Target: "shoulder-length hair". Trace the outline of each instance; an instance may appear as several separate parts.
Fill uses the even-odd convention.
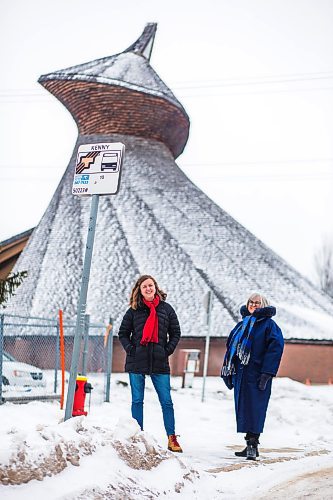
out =
[[[247,300],[246,307],[248,307],[250,301],[254,301],[256,299],[260,299],[261,303],[261,308],[269,306],[269,302],[267,298],[263,295],[260,293],[252,293],[248,299]]]
[[[143,282],[148,279],[151,279],[154,283],[156,289],[156,293],[155,296],[158,295],[161,300],[165,301],[167,295],[164,291],[160,289],[155,279],[155,278],[150,275],[141,275],[137,280],[132,290],[130,298],[130,304],[131,308],[135,310],[139,307],[143,305],[143,297],[141,293],[140,287]]]

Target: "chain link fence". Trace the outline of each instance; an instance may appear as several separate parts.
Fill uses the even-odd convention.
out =
[[[3,313],[0,317],[0,381],[0,404],[9,401],[60,399],[61,379],[60,328],[58,320],[52,318],[28,317]],[[110,380],[112,368],[112,326],[103,324],[90,323],[88,314],[86,315],[84,334],[81,340],[81,353],[78,373],[85,374],[93,372],[104,374],[104,400],[109,402]],[[68,383],[76,326],[75,322],[64,322],[63,328],[64,334],[64,352],[65,378]]]

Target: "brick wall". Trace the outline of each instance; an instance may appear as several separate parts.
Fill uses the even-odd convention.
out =
[[[323,383],[333,382],[333,344],[317,344],[286,343],[278,375],[282,377],[289,377],[300,382]],[[54,369],[56,340],[55,336],[34,336],[23,339],[19,337],[8,337],[4,336],[4,349],[19,360],[38,366],[43,369]],[[202,376],[205,346],[205,338],[183,338],[182,338],[174,354],[169,358],[172,375],[182,376],[184,367],[181,349],[200,349],[200,369],[198,375]],[[103,345],[103,336],[90,337],[87,372],[103,372],[106,368],[106,352]],[[225,352],[226,339],[216,338],[211,338],[210,343],[208,371],[208,376],[219,376]],[[125,354],[118,338],[115,336],[113,351],[113,372],[124,372]],[[67,337],[65,349],[66,353],[66,369],[70,370],[71,355],[73,344],[73,337]]]
[[[311,383],[327,383],[331,380],[333,384],[333,341],[332,344],[317,344],[286,343],[279,371],[277,376],[284,377],[289,377],[297,381],[305,383],[308,378]],[[170,358],[170,362],[171,370],[173,375],[182,375],[183,371],[181,349],[198,349],[201,351],[200,356],[200,369],[198,375],[202,376],[203,364],[205,348],[205,339],[199,338],[182,338],[175,352]],[[219,376],[225,352],[226,339],[216,338],[211,338],[210,343],[208,370],[208,376]],[[118,339],[116,338],[115,343],[113,367],[113,371],[120,372],[124,370],[124,365],[125,357]]]

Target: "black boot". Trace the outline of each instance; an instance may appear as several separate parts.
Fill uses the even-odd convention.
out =
[[[234,456],[241,457],[246,457],[247,455],[247,446],[241,451],[233,453],[236,455]]]
[[[233,453],[238,457],[247,457],[247,445],[242,451],[237,452]],[[258,440],[259,436],[260,435],[255,435],[247,433],[245,437],[244,438],[248,444],[248,440],[252,437],[256,437]],[[256,457],[259,457],[259,454],[258,447],[256,447]],[[257,445],[259,442],[260,441],[257,441]]]
[[[235,456],[240,457],[247,457],[247,446],[241,451],[233,453],[235,454]],[[258,447],[256,447],[256,457],[259,457],[259,454]]]
[[[242,451],[236,452],[235,451],[235,456],[240,457],[247,457],[247,445]],[[256,457],[259,457],[259,452],[257,447],[256,450]]]
[[[258,447],[258,442],[259,444],[258,438],[252,437],[247,442],[246,455],[246,459],[249,460],[256,460],[256,456],[257,458],[259,456]]]

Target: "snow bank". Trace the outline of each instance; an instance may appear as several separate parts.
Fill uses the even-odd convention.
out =
[[[31,403],[24,405],[6,404],[0,407],[1,426],[0,431],[0,500],[18,500],[26,498],[37,500],[84,500],[116,499],[137,500],[160,497],[174,500],[180,492],[182,500],[264,498],[268,489],[275,490],[281,484],[328,468],[332,462],[333,450],[333,436],[331,431],[333,408],[333,386],[306,386],[286,378],[273,380],[273,388],[264,432],[260,439],[260,458],[254,463],[235,457],[234,452],[244,446],[243,436],[236,433],[232,391],[227,390],[220,378],[207,377],[205,403],[201,402],[202,379],[195,376],[193,389],[181,389],[181,377],[172,378],[172,395],[175,409],[176,427],[184,454],[173,454],[168,451],[159,402],[149,377],[146,382],[144,421],[145,431],[141,432],[135,421],[130,418],[130,388],[116,382],[128,380],[126,374],[113,375],[111,389],[111,403],[102,403],[102,376],[95,374],[90,377],[94,384],[93,404],[88,417],[77,417],[65,422],[58,403]]]
[[[53,405],[52,417],[48,424],[28,425],[27,431],[10,426],[1,438],[2,444],[0,455],[0,485],[18,485],[60,474],[68,467],[81,465],[82,458],[97,454],[105,447],[112,472],[108,479],[109,484],[103,490],[105,494],[118,492],[130,499],[133,491],[145,498],[157,495],[160,484],[158,477],[162,474],[165,491],[182,491],[185,481],[192,481],[196,473],[188,468],[179,458],[170,452],[161,448],[152,436],[140,430],[136,422],[132,418],[122,419],[113,429],[105,425],[103,413],[94,419],[87,417],[77,417],[64,422],[56,420],[61,419],[60,410]],[[155,468],[159,471],[147,477],[133,479],[133,471],[153,471]],[[34,409],[43,408],[43,404],[32,403],[26,406],[32,410],[29,418],[39,420]],[[98,485],[85,490],[74,498],[87,498],[88,492],[101,490]],[[5,409],[10,413],[10,405]],[[16,406],[12,411],[17,412]]]

